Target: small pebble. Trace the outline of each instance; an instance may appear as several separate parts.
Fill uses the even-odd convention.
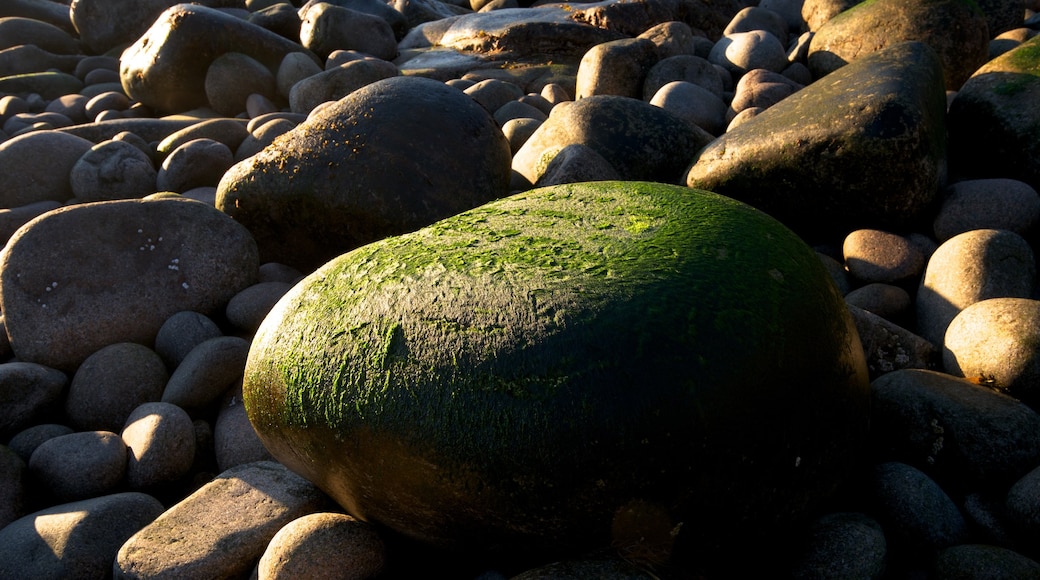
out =
[[[843,244],[843,253],[846,267],[852,276],[863,282],[870,283],[890,283],[902,281],[918,276],[925,266],[925,256],[906,237],[884,231],[871,229],[860,229],[847,234]]]

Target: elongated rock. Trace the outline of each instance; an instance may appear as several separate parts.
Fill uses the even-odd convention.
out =
[[[223,308],[234,294],[255,282],[258,260],[256,246],[246,229],[206,204],[182,199],[148,199],[104,202],[65,207],[41,216],[15,233],[0,255],[0,300],[11,345],[18,358],[70,372],[99,348],[121,341],[152,345],[160,326],[175,312],[190,309],[207,315]]]
[[[937,55],[924,44],[914,42],[897,45],[861,58],[810,85],[716,139],[698,154],[685,179],[688,186],[706,189],[738,199],[764,210],[808,238],[835,233],[843,234],[865,227],[899,230],[921,217],[934,199],[946,177],[944,126],[946,101],[941,66]]]

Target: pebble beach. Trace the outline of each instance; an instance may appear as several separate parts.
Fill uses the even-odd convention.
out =
[[[501,0],[204,0],[190,5],[158,0],[8,0],[0,5],[0,452],[0,578],[409,578],[427,576],[489,580],[559,578],[1040,578],[1040,294],[1034,245],[1040,238],[1040,39],[1040,4],[1027,1],[811,0],[604,0],[590,3]],[[748,204],[779,220],[812,249],[850,311],[870,380],[869,437],[846,480],[786,530],[752,531],[709,557],[672,545],[679,523],[661,538],[615,527],[613,544],[547,554],[445,550],[351,514],[313,483],[279,462],[254,430],[243,399],[243,375],[257,331],[280,299],[329,260],[377,241],[413,232],[493,201],[544,187],[603,181],[660,183],[714,192]]]

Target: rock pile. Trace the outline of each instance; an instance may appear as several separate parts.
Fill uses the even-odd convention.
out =
[[[497,198],[543,185],[613,179],[646,180],[713,190],[764,209],[813,244],[853,313],[873,381],[872,450],[829,512],[767,545],[734,546],[733,561],[801,578],[962,573],[1038,578],[1040,519],[1040,337],[1035,252],[1040,215],[1039,20],[1034,1],[790,0],[645,0],[554,3],[507,0],[312,1],[206,0],[187,5],[164,0],[5,0],[0,12],[0,344],[0,577],[289,577],[333,569],[359,577],[403,577],[438,569],[469,577],[686,577],[690,572],[658,554],[566,554],[554,565],[457,557],[411,543],[343,513],[314,485],[271,460],[248,421],[239,388],[252,335],[281,296],[327,259],[383,237],[411,231]]]

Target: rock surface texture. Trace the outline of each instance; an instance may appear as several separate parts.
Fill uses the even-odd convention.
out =
[[[604,0],[565,3],[501,0],[0,0],[0,578],[210,577],[503,578],[923,578],[1040,577],[1040,479],[1037,244],[1040,240],[1040,0]],[[706,289],[698,284],[723,265],[754,264],[784,247],[775,236],[724,247],[662,238],[661,214],[601,209],[642,188],[635,179],[696,197],[696,187],[743,201],[784,224],[814,250],[796,269],[736,268]],[[762,345],[791,349],[828,303],[857,336],[870,388],[870,430],[859,451],[844,445],[857,421],[837,421],[830,391],[808,400],[746,385],[810,384],[834,362],[834,340],[823,339],[763,366],[746,361]],[[370,304],[385,316],[339,324],[338,334],[260,331],[287,312],[343,254],[358,257],[348,290],[311,296],[330,326],[355,302],[397,279],[396,293]],[[247,360],[276,339],[292,345],[264,380],[288,376],[301,393],[321,393],[322,381],[342,386],[315,417],[312,397],[288,397],[281,416],[257,420]],[[392,392],[407,392],[414,406],[407,437],[376,439],[377,429],[344,437],[348,415],[387,416],[376,403]],[[761,293],[789,289],[810,272],[833,284],[836,294],[802,291],[798,316],[780,324],[754,306]],[[585,207],[520,206],[530,190],[601,181]],[[495,411],[457,420],[456,440],[438,452],[427,423],[481,396]],[[319,443],[290,452],[263,426],[303,415]],[[551,421],[503,420],[506,409],[525,405],[560,411]],[[559,364],[542,376],[518,362],[542,344]],[[392,249],[417,236],[443,250],[403,260]],[[303,457],[325,470],[374,456],[383,462],[321,479]],[[684,263],[708,249],[695,280],[670,293]],[[567,432],[612,404],[611,428]],[[722,417],[699,448],[689,437],[705,416]],[[578,341],[588,319],[624,321]],[[518,262],[552,274],[518,282]],[[419,311],[434,314],[394,324],[388,313]],[[626,255],[625,236],[658,241]],[[740,388],[724,388],[723,371],[747,375]],[[439,343],[455,357],[436,366],[429,354]],[[654,356],[650,370],[616,371]],[[372,357],[336,359],[349,346]],[[458,268],[484,277],[465,285]]]

